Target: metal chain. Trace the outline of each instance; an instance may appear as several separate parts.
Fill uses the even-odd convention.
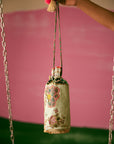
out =
[[[4,20],[3,9],[3,5],[2,0],[0,0],[0,16],[1,24],[0,22],[1,26],[0,24],[1,28],[1,32],[2,42],[3,52],[3,56],[4,60],[3,61],[4,68],[5,80],[6,88],[7,98],[8,106],[9,118],[10,130],[11,136],[10,134],[12,144],[14,144],[14,140],[13,127],[12,115],[11,106],[11,101],[10,90],[9,83],[8,68],[7,55],[6,44],[5,37],[4,24]]]
[[[111,144],[112,142],[112,134],[114,122],[114,64],[113,66],[113,70],[112,83],[112,88],[111,93],[112,97],[111,102],[110,117],[109,124],[109,139],[108,144]],[[114,57],[113,59],[113,64],[114,62]]]

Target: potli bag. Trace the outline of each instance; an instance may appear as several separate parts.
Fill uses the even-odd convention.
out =
[[[62,77],[62,72],[63,68],[62,61],[62,56],[61,41],[60,24],[59,6],[58,2],[53,1],[55,2],[54,6],[55,16],[55,32],[54,43],[53,60],[53,67],[50,78],[46,85],[45,84],[44,99],[44,132],[52,134],[56,134],[65,133],[69,132],[70,128],[70,111],[69,94],[69,86],[67,82]],[[59,31],[60,49],[60,56],[61,66],[56,66],[55,68],[55,56],[56,38],[56,34],[57,18],[59,22]],[[56,3],[56,8],[55,6]],[[52,12],[52,7],[51,10]]]

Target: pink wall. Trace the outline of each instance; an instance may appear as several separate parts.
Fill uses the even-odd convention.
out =
[[[61,8],[61,20],[62,38],[63,54],[64,66],[64,70],[63,74],[65,79],[69,82],[70,86],[71,119],[71,126],[81,126],[103,128],[108,128],[109,113],[111,96],[110,93],[111,87],[112,65],[112,58],[114,55],[114,33],[110,30],[102,26],[87,16],[79,10],[72,8]],[[8,55],[9,73],[12,105],[13,119],[21,121],[37,123],[43,123],[43,95],[45,83],[47,82],[52,66],[52,52],[54,32],[54,13],[49,13],[45,10],[37,10],[39,11],[19,12],[5,15],[5,26]],[[3,66],[2,48],[0,46],[0,116],[4,117],[8,117],[7,103],[6,96],[4,79]]]

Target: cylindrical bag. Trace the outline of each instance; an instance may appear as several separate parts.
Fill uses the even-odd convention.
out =
[[[52,134],[66,133],[69,132],[70,128],[70,112],[69,95],[69,86],[67,82],[60,76],[61,70],[61,68],[59,67],[55,67],[55,75],[53,78],[53,69],[52,72],[52,76],[50,80],[47,83],[45,87],[44,98],[44,132],[46,132]]]
[[[58,1],[56,1],[55,22],[55,32],[54,43],[53,60],[53,65],[52,74],[49,81],[47,83],[45,87],[44,98],[44,132],[46,132],[52,134],[66,133],[69,132],[70,128],[70,111],[69,94],[69,86],[67,82],[62,77],[62,56],[61,41],[60,24],[59,7]],[[55,67],[55,58],[56,34],[57,16],[58,14],[59,27],[59,31],[60,49],[60,53],[61,67]]]

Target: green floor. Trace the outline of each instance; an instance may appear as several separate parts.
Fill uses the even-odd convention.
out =
[[[108,130],[97,129],[83,128],[77,128],[72,127],[70,133],[67,134],[51,135],[43,133],[43,125],[33,124],[17,122],[14,121],[14,130],[15,140],[15,144],[108,144]],[[8,127],[9,127],[9,121],[6,119],[0,118],[0,144],[11,144],[9,136],[10,135]],[[113,134],[113,140],[112,144],[114,144],[114,131]]]

